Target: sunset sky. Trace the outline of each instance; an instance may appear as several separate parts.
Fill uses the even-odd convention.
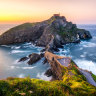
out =
[[[78,24],[96,24],[96,0],[0,0],[0,23],[17,23],[32,22],[41,21],[47,19],[55,13],[60,13],[60,14],[65,16],[68,20],[69,21],[71,21]]]

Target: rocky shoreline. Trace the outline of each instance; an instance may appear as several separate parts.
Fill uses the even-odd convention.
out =
[[[78,70],[79,74],[84,73],[83,71],[79,70],[78,66],[71,60],[71,58],[66,57],[58,56],[54,54],[53,55],[54,51],[59,51],[58,47],[59,48],[63,48],[64,43],[65,44],[72,43],[81,43],[79,42],[83,39],[84,40],[92,38],[90,32],[83,29],[78,29],[76,25],[71,22],[68,22],[64,16],[57,16],[53,15],[51,18],[42,22],[32,23],[26,23],[15,27],[11,29],[4,33],[5,34],[0,35],[0,45],[5,45],[19,43],[27,42],[31,42],[37,46],[45,47],[43,48],[45,49],[41,50],[41,54],[31,53],[28,57],[24,57],[19,60],[18,62],[24,61],[28,60],[27,64],[31,65],[37,62],[42,58],[44,58],[46,59],[42,62],[46,64],[47,62],[50,66],[50,69],[49,69],[44,73],[48,76],[52,76],[52,81],[55,80],[63,80],[63,76],[64,72],[61,72],[65,70],[65,72],[70,70],[73,66]],[[73,76],[74,74],[72,72],[68,74],[71,74]],[[94,85],[93,83],[92,85]]]
[[[95,86],[96,86],[96,82],[94,80],[92,76],[92,73],[87,70],[80,69],[70,57],[59,56],[47,51],[46,50],[44,54],[40,53],[42,54],[39,54],[33,53],[29,55],[29,60],[27,63],[30,65],[35,64],[37,61],[38,63],[41,58],[44,58],[44,61],[41,63],[45,64],[49,64],[50,66],[50,67],[45,73],[46,76],[48,77],[52,76],[52,77],[51,81],[58,80],[63,80],[63,74],[62,69],[63,71],[65,67],[67,70],[71,70],[69,69],[74,66],[78,71],[80,75],[81,74],[84,75],[87,80],[87,82]],[[28,57],[24,57],[20,59],[19,62],[23,62],[27,60],[28,58]],[[66,70],[65,71],[66,73]]]
[[[64,16],[59,16],[61,15],[57,16],[53,15],[50,19],[40,22],[34,23],[27,23],[17,26],[13,28],[12,28],[6,32],[1,35],[0,36],[0,45],[5,45],[19,43],[27,42],[31,42],[37,46],[45,47],[45,50],[50,51],[58,51],[58,48],[62,48],[62,45],[69,43],[78,43],[81,41],[79,40],[85,39],[83,40],[88,39],[92,38],[92,37],[89,31],[85,31],[87,30],[77,28],[76,24],[71,23],[73,22],[68,22]]]

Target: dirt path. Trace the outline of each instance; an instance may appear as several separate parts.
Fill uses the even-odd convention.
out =
[[[84,70],[80,69],[79,70],[86,78],[88,82],[89,83],[95,86],[96,86],[96,83],[90,73]]]
[[[69,58],[65,57],[67,58],[57,59],[61,64],[62,65],[66,67],[68,67],[70,62],[70,58]]]
[[[92,74],[82,69],[79,69],[79,70],[81,73],[82,74],[86,77],[88,83],[92,84],[92,85],[96,86],[96,83],[91,75]],[[63,58],[61,59],[57,59],[63,66],[68,67],[68,65],[70,62],[70,58]]]

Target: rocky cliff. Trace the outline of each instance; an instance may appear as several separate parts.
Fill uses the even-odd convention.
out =
[[[64,75],[65,74],[67,73],[67,75],[73,76],[75,75],[73,71],[74,69],[78,75],[83,75],[87,80],[87,82],[95,86],[96,86],[96,83],[93,74],[87,70],[84,70],[78,67],[73,60],[69,57],[67,57],[56,55],[50,52],[46,51],[44,52],[46,53],[41,54],[43,53],[39,54],[33,53],[28,56],[29,57],[24,57],[19,60],[19,62],[23,61],[23,62],[28,59],[30,60],[27,62],[29,65],[35,64],[37,61],[38,63],[41,58],[44,58],[43,64],[49,64],[50,68],[45,72],[45,75],[49,76],[48,77],[52,76],[52,77],[51,81],[56,80],[63,80],[65,78]]]
[[[78,67],[75,63],[75,62],[72,61],[70,57],[59,56],[51,53],[47,51],[46,51],[44,55],[45,59],[46,57],[46,61],[49,65],[50,63],[50,69],[47,70],[45,74],[48,76],[52,76],[53,77],[52,80],[62,80],[66,79],[66,80],[70,78],[68,77],[72,78],[76,76],[78,77],[78,75],[82,76],[85,81],[87,80],[87,82],[95,86],[96,86],[96,82],[93,76],[92,77],[92,73],[87,70],[84,70]],[[74,74],[74,70],[76,73],[77,74]],[[87,79],[84,79],[85,78]]]
[[[47,51],[46,51],[44,55],[44,57],[47,59],[45,60],[49,65],[50,63],[50,69],[44,74],[49,75],[53,76],[52,81],[46,81],[38,79],[32,79],[28,77],[26,78],[16,78],[10,77],[5,80],[0,80],[0,96],[96,96],[96,87],[92,84],[91,86],[92,80],[92,74],[87,71],[82,70],[76,66],[76,64],[70,59],[72,58],[67,57],[59,56],[51,53]],[[38,56],[38,54],[32,54],[28,56],[31,58],[35,57],[33,56]],[[86,72],[88,73],[87,75],[85,74]],[[24,60],[27,58],[23,58]],[[96,78],[96,77],[94,74],[95,78]],[[91,83],[89,81],[90,79]],[[96,83],[95,80],[94,82]]]
[[[50,50],[46,47],[51,47],[51,48],[55,49],[59,47],[62,47],[62,44],[71,43],[81,42],[80,41],[80,39],[87,39],[92,38],[91,34],[87,31],[83,29],[78,29],[76,25],[74,24],[71,23],[73,22],[68,22],[64,16],[52,16],[51,18],[47,20],[42,22],[32,23],[26,23],[15,27],[9,30],[0,36],[0,45],[5,44],[24,43],[22,42],[31,42],[37,45],[38,46],[43,46],[47,48],[45,49]]]

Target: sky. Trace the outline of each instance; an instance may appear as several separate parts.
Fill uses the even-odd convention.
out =
[[[0,0],[0,23],[3,24],[1,23],[7,24],[12,23],[16,24],[17,23],[34,22],[42,21],[47,19],[51,17],[52,15],[56,13],[60,13],[61,15],[66,17],[68,21],[72,21],[73,23],[80,24],[96,24],[96,0]]]

